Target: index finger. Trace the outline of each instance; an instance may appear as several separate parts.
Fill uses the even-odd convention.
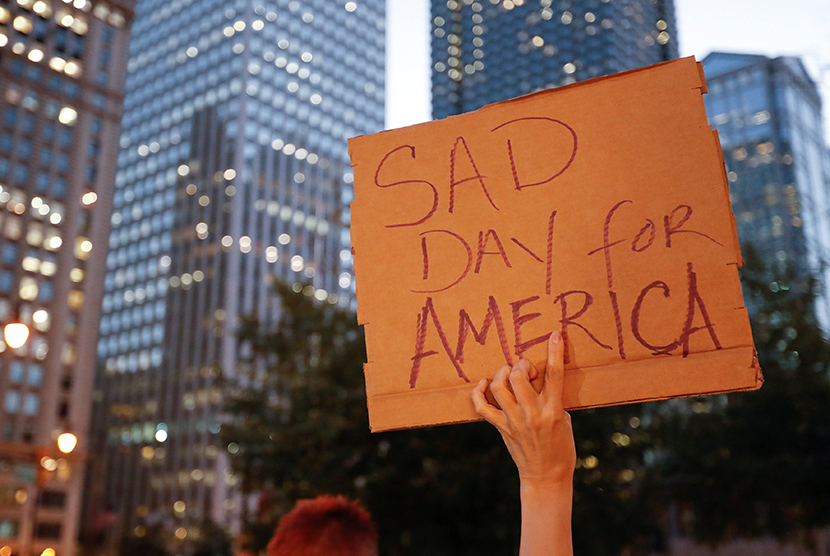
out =
[[[557,331],[553,331],[550,336],[548,343],[548,355],[546,365],[545,381],[543,391],[548,404],[552,404],[557,415],[564,413],[563,395],[564,385],[564,342],[561,334]]]

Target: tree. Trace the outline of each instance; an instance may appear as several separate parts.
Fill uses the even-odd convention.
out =
[[[250,354],[236,373],[242,378],[227,403],[228,422],[222,426],[225,441],[236,445],[231,461],[247,493],[260,493],[263,504],[250,531],[261,547],[267,540],[278,516],[288,510],[296,499],[327,493],[344,494],[364,501],[377,523],[383,555],[449,555],[510,554],[518,551],[520,523],[518,477],[513,463],[497,431],[486,422],[374,434],[369,432],[362,368],[365,357],[363,336],[354,314],[297,293],[283,283],[275,286],[282,307],[279,322],[268,330],[255,315],[243,321],[239,338]],[[578,449],[585,453],[577,473],[575,501],[575,543],[581,555],[606,555],[653,535],[653,524],[638,511],[638,498],[631,495],[642,476],[642,450],[650,436],[637,430],[638,405],[574,413]]]
[[[785,268],[765,268],[750,249],[742,278],[746,296],[752,307],[753,334],[765,382],[760,391],[699,399],[673,406],[678,409],[658,426],[663,441],[661,462],[655,469],[655,480],[669,499],[687,507],[693,517],[691,531],[698,539],[714,542],[736,537],[753,537],[771,534],[780,537],[799,537],[809,530],[830,524],[830,408],[830,383],[827,366],[830,361],[830,346],[823,336],[813,313],[815,282],[798,278]]]

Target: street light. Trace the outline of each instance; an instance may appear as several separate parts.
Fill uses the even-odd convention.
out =
[[[4,339],[6,344],[10,347],[14,349],[22,347],[28,339],[29,333],[29,329],[27,325],[21,322],[10,322],[4,328]]]
[[[26,342],[29,336],[29,329],[27,325],[23,323],[20,317],[20,312],[19,307],[15,306],[13,312],[13,316],[11,320],[4,328],[4,339],[6,344],[13,349],[21,348]]]
[[[69,454],[73,451],[77,444],[77,438],[73,433],[65,432],[58,436],[57,441],[58,447],[61,452],[65,454]]]

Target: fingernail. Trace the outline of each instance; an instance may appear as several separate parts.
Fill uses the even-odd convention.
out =
[[[561,334],[557,331],[553,331],[551,334],[551,339],[552,343],[557,344],[561,342]]]
[[[487,380],[486,378],[483,378],[479,381],[478,386],[483,386],[481,385],[486,384]]]

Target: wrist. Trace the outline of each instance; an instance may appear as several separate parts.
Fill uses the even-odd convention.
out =
[[[537,497],[549,495],[553,495],[560,496],[564,494],[571,494],[573,491],[573,475],[571,474],[565,477],[534,477],[520,476],[520,485],[522,497],[527,496]]]

